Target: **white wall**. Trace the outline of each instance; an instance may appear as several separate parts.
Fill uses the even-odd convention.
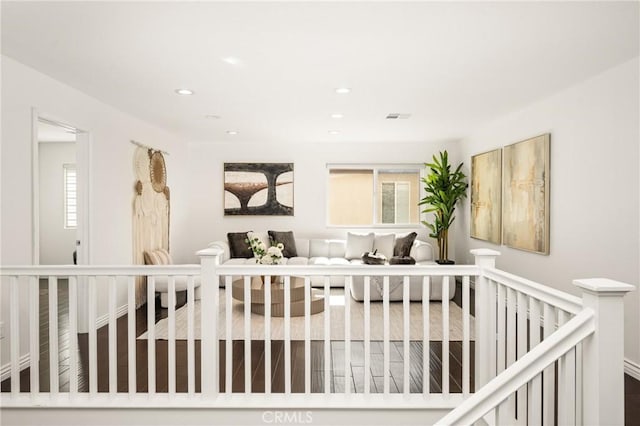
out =
[[[221,239],[226,240],[226,233],[253,230],[293,230],[297,237],[326,237],[345,238],[347,229],[326,226],[327,163],[403,163],[420,164],[431,160],[432,154],[448,148],[453,160],[457,159],[458,142],[381,144],[359,143],[343,144],[337,143],[266,146],[259,143],[233,143],[189,143],[190,196],[189,237],[177,250],[181,262],[192,262],[196,260],[192,253],[207,246],[212,241]],[[223,166],[224,162],[294,162],[294,217],[255,216],[224,216],[223,205]],[[377,229],[376,232],[408,232],[416,230],[423,239],[428,238],[426,228],[421,225],[417,229]]]
[[[73,253],[75,249],[76,229],[68,229],[64,227],[64,174],[63,170],[64,164],[75,164],[76,160],[75,142],[68,142],[44,143],[40,142],[39,147],[39,224],[40,228],[39,237],[39,260],[42,265],[73,264]]]
[[[469,203],[465,203],[458,224],[464,232],[457,232],[457,257],[470,259],[469,248],[490,247],[503,252],[496,264],[500,268],[573,294],[580,294],[571,281],[577,278],[606,277],[639,286],[639,139],[639,63],[637,58],[498,120],[463,141],[461,148],[462,157],[467,165],[472,155],[548,132],[551,132],[550,207],[550,256],[542,256],[491,244],[469,238]],[[625,297],[625,356],[640,365],[640,291],[635,291]]]
[[[37,108],[41,114],[90,132],[91,146],[90,173],[90,264],[132,264],[132,207],[135,177],[133,165],[134,146],[129,141],[133,139],[170,152],[166,159],[171,196],[172,232],[178,241],[187,234],[179,227],[186,223],[187,205],[184,162],[187,157],[183,141],[167,132],[121,112],[12,59],[2,55],[2,96],[1,195],[2,215],[0,222],[2,231],[0,261],[4,265],[23,265],[32,263],[31,173],[32,107]],[[2,320],[8,325],[8,298],[3,285],[2,304]],[[21,326],[27,325],[26,292],[21,295],[24,302],[22,306]],[[123,288],[119,290],[117,306],[125,305],[126,293]],[[21,336],[21,353],[26,353],[28,333],[24,332]],[[8,360],[8,345],[2,345],[2,365]],[[100,288],[99,300],[106,301],[106,288]],[[106,303],[98,308],[100,316],[106,312]]]

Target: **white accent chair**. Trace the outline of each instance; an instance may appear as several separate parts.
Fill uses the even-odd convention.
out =
[[[144,252],[144,260],[146,265],[171,265],[173,262],[170,253],[165,249],[161,248],[150,252]],[[155,292],[160,293],[161,299],[161,308],[168,308],[169,299],[168,298],[169,276],[155,276]],[[187,277],[176,276],[175,279],[175,292],[187,290]],[[194,284],[195,292],[194,296],[195,300],[199,300],[201,297],[201,290],[200,288],[201,280],[199,275],[194,278]]]

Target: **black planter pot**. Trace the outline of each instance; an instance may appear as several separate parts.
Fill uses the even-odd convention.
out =
[[[437,263],[441,265],[454,265],[455,263],[455,261],[451,260],[436,260],[436,264]]]

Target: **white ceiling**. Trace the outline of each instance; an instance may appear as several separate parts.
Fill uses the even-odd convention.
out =
[[[42,122],[40,121],[38,124],[38,141],[42,143],[45,142],[76,142],[76,134],[64,127]]]
[[[181,135],[186,141],[343,142],[401,142],[454,140],[466,136],[481,124],[518,109],[638,55],[638,3],[591,2],[482,3],[391,2],[233,3],[201,2],[122,2],[2,2],[2,53],[131,114]],[[387,113],[411,113],[408,120],[384,120]],[[173,91],[184,86],[197,92],[194,96],[178,96]],[[351,95],[337,95],[333,89],[344,85],[353,89]],[[233,65],[222,60],[228,57],[238,58],[241,64]],[[332,112],[346,115],[340,120],[330,118]],[[219,115],[221,119],[206,119],[207,114]],[[238,136],[227,135],[227,130],[238,130]],[[329,134],[329,130],[340,130],[338,135]]]

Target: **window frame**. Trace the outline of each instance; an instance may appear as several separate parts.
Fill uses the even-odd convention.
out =
[[[376,223],[378,212],[379,195],[377,191],[378,183],[378,176],[380,172],[399,171],[418,172],[418,200],[421,200],[425,195],[422,180],[425,175],[424,168],[424,164],[411,163],[327,163],[325,180],[326,184],[325,223],[327,228],[349,229],[415,229],[421,227],[422,211],[418,204],[414,207],[418,209],[418,222],[409,224],[392,224]],[[373,204],[372,215],[370,224],[351,225],[347,224],[343,225],[330,224],[330,187],[329,183],[332,170],[371,170],[373,173]]]
[[[78,225],[77,215],[78,213],[78,192],[77,179],[78,177],[76,163],[64,163],[63,166],[63,229],[67,229],[72,230],[77,229]],[[74,224],[70,224],[68,207],[69,208],[68,202],[69,198],[67,180],[69,176],[69,170],[73,170],[75,181],[74,191],[75,195],[75,208],[76,206],[75,219]]]

